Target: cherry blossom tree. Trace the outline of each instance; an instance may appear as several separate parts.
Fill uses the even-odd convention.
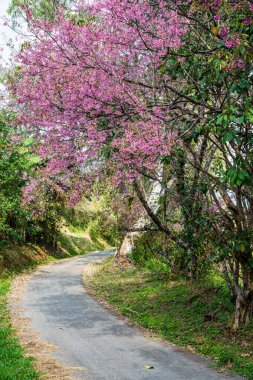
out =
[[[21,124],[25,124],[39,141],[39,153],[45,164],[41,172],[45,178],[55,178],[75,202],[85,189],[92,190],[92,183],[103,172],[110,176],[112,182],[119,187],[133,187],[153,226],[163,232],[173,244],[180,248],[185,268],[195,277],[203,257],[215,256],[217,261],[222,262],[225,275],[236,300],[235,328],[249,320],[253,307],[252,234],[252,110],[249,99],[252,95],[252,1],[204,1],[131,1],[104,0],[89,4],[81,2],[71,10],[58,9],[53,21],[34,17],[32,8],[23,8],[35,39],[24,46],[18,57],[19,65],[15,78],[10,87],[18,103]],[[149,199],[148,190],[153,186],[159,188],[159,208]]]

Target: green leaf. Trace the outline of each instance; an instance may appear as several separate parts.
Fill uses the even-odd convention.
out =
[[[222,137],[223,142],[228,142],[232,141],[235,137],[235,135],[231,132],[227,132],[223,137],[223,139]]]
[[[244,120],[244,116],[242,116],[238,119],[237,123],[238,121],[238,124],[243,124]]]

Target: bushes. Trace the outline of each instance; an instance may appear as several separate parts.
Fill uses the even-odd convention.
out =
[[[93,240],[99,242],[101,239],[111,246],[115,246],[119,244],[120,234],[118,230],[117,221],[116,217],[112,209],[106,193],[102,190],[99,196],[94,196],[90,198],[84,197],[78,205],[73,209],[65,208],[63,216],[64,218],[64,222],[71,231],[76,232],[83,232],[87,231]]]

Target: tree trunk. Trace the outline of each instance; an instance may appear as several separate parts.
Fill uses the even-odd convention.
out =
[[[252,317],[253,309],[253,274],[251,270],[247,267],[242,267],[242,280],[243,282],[242,287],[236,286],[236,297],[235,316],[233,325],[233,329],[236,330],[240,327],[247,325],[250,321]]]
[[[251,290],[240,290],[237,295],[236,300],[235,319],[234,317],[233,329],[236,330],[240,327],[244,326],[248,324],[252,316],[253,304],[253,294]]]
[[[132,252],[135,246],[135,242],[137,238],[141,236],[144,232],[139,232],[135,231],[137,232],[127,232],[123,239],[123,240],[119,248],[116,252],[115,257],[115,261],[121,265],[126,266],[130,266],[129,256]],[[147,222],[144,217],[141,217],[135,224],[133,228],[134,229],[143,228]]]
[[[132,229],[137,231],[132,232],[127,232],[122,242],[120,247],[117,251],[115,255],[115,260],[120,263],[124,265],[129,264],[129,260],[128,258],[131,253],[134,249],[136,240],[145,232],[139,230],[146,228],[144,227],[149,224],[150,220],[144,209],[143,213],[140,217],[136,222],[132,228]],[[152,181],[148,190],[148,202],[149,206],[152,210],[152,212],[156,213],[159,207],[159,201],[162,189],[161,185],[159,181]]]

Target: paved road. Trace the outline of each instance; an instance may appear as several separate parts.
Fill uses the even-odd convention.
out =
[[[99,304],[84,290],[81,280],[84,265],[105,256],[110,255],[109,250],[98,253],[75,258],[44,267],[29,281],[23,303],[26,315],[31,318],[33,327],[43,339],[58,346],[58,350],[54,355],[62,361],[72,366],[88,368],[78,378],[90,380],[159,380],[203,380],[240,379],[240,377],[222,375],[208,367],[208,362],[196,356],[182,352],[177,348],[146,338],[135,330],[106,310]],[[143,365],[153,365],[154,369],[146,369]]]

